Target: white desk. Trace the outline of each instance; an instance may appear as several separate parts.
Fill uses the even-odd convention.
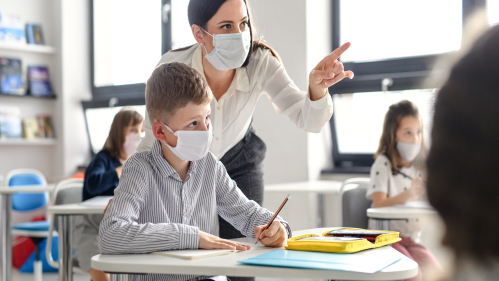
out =
[[[21,193],[34,193],[51,192],[55,187],[55,185],[51,184],[44,186],[37,185],[15,186],[16,187],[1,186],[0,191],[2,207],[1,217],[2,231],[1,235],[2,243],[2,280],[8,281],[12,281],[12,244],[11,221],[12,199],[12,194]]]
[[[258,266],[243,265],[236,261],[249,258],[275,250],[276,248],[259,247],[258,249],[227,255],[191,260],[187,260],[151,254],[131,255],[98,255],[93,257],[91,262],[92,268],[112,273],[112,280],[128,280],[129,274],[136,273],[143,274],[147,273],[168,274],[189,274],[212,275],[243,276],[277,278],[335,279],[346,280],[401,280],[416,276],[418,271],[418,264],[404,256],[401,260],[377,273],[371,274],[342,271],[321,270]],[[320,233],[333,227],[296,231],[292,235],[298,235],[308,233]],[[234,240],[249,244],[253,247],[255,238],[240,238]],[[389,246],[372,250],[376,251],[397,251]]]
[[[412,218],[421,218],[438,215],[438,214],[434,209],[426,208],[419,208],[397,207],[393,206],[389,207],[371,208],[367,209],[367,216],[376,220],[376,228],[381,229],[390,230],[390,220],[402,220]]]
[[[306,182],[299,182],[279,184],[270,185],[266,185],[263,192],[276,193],[288,193],[292,195],[298,195],[312,193],[317,193],[318,197],[317,208],[317,227],[325,227],[325,194],[335,195],[339,195],[343,182],[339,181],[308,181]]]
[[[62,204],[48,207],[48,212],[57,216],[59,223],[59,227],[58,231],[59,235],[59,281],[73,281],[73,270],[72,266],[73,262],[73,251],[72,247],[73,243],[71,232],[74,228],[71,217],[76,215],[93,214],[102,214],[106,206],[107,205],[97,206],[88,206],[77,204]]]

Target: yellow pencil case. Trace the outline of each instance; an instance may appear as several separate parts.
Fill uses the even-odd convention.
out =
[[[340,253],[352,253],[368,249],[376,248],[395,243],[401,240],[399,237],[399,232],[379,230],[370,230],[355,228],[340,228],[324,232],[320,235],[314,234],[305,234],[288,239],[286,249],[290,250],[309,251]]]

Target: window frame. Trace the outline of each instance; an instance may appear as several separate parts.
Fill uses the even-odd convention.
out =
[[[355,74],[355,78],[351,80],[345,79],[339,83],[328,89],[330,95],[345,94],[360,92],[378,92],[382,90],[381,81],[386,78],[392,78],[393,84],[389,88],[390,91],[395,91],[415,89],[421,88],[423,81],[428,88],[435,87],[438,85],[432,85],[427,83],[427,79],[432,73],[434,64],[439,57],[453,54],[451,52],[435,55],[431,55],[403,58],[397,58],[370,62],[354,63],[356,62],[343,63],[345,69],[352,70]],[[324,170],[323,173],[368,173],[374,161],[374,154],[358,154],[340,153],[338,146],[338,138],[335,126],[335,115],[333,110],[333,114],[329,122],[332,141],[332,148],[333,170]],[[340,41],[340,0],[332,0],[332,14],[333,16],[332,41],[333,50],[339,47]],[[486,0],[462,0],[462,29],[468,18],[477,8],[481,8],[486,6]]]
[[[99,0],[89,0],[90,8],[90,83],[93,100],[99,101],[103,101],[103,105],[112,98],[116,98],[125,103],[129,103],[124,100],[130,99],[132,101],[136,101],[137,99],[144,98],[145,88],[145,83],[139,83],[122,85],[106,86],[95,86],[94,80],[95,76],[94,69],[94,21],[94,2]],[[161,0],[161,11],[158,11],[158,17],[162,16],[161,24],[162,48],[162,54],[163,54],[171,50],[172,42],[171,33],[171,0]]]

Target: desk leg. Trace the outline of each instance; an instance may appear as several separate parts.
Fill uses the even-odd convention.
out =
[[[129,274],[117,273],[111,273],[110,276],[110,281],[133,281],[133,275]]]
[[[1,215],[2,231],[1,235],[2,241],[2,276],[2,280],[7,281],[12,281],[12,245],[11,222],[11,213],[12,203],[10,194],[2,194],[1,197],[2,197],[1,201],[3,209]]]
[[[72,266],[73,262],[72,247],[73,240],[72,237],[73,221],[69,215],[58,215],[59,225],[59,281],[73,281],[73,270]]]
[[[318,207],[317,212],[317,227],[320,228],[325,227],[325,194],[321,193],[318,193],[317,204]]]

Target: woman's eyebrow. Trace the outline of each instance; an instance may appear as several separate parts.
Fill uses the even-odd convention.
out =
[[[229,20],[225,20],[220,22],[217,24],[228,23],[234,23],[234,21]],[[241,21],[243,21],[247,19],[249,17],[246,16],[242,18]]]

